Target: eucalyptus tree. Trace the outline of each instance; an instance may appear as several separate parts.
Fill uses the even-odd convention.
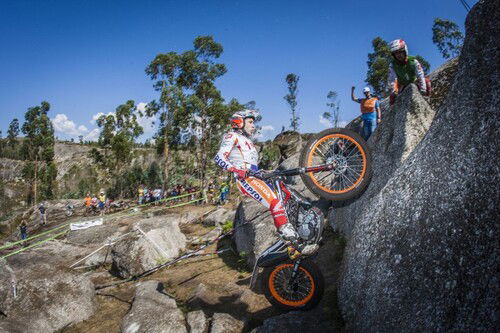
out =
[[[114,112],[107,115],[101,115],[96,122],[98,127],[101,129],[98,141],[99,146],[104,150],[106,156],[100,161],[104,164],[116,174],[126,165],[132,160],[133,154],[134,141],[143,133],[143,129],[139,124],[137,120],[138,111],[134,100],[128,100],[125,104],[119,105]]]
[[[459,55],[464,41],[464,37],[457,24],[452,21],[439,18],[435,18],[432,30],[433,34],[433,42],[438,48],[444,58],[447,59],[451,57],[455,57]]]
[[[225,104],[221,93],[215,85],[215,80],[225,74],[227,70],[225,65],[215,62],[223,52],[223,46],[216,42],[212,36],[198,36],[193,43],[193,49],[181,53],[171,52],[157,55],[146,69],[146,73],[155,81],[154,88],[161,93],[158,101],[154,101],[148,104],[146,115],[151,116],[159,114],[160,118],[160,127],[155,141],[161,145],[164,158],[164,184],[168,184],[169,174],[168,170],[169,146],[183,141],[180,137],[182,133],[188,133],[188,140],[194,144],[198,175],[203,188],[205,187],[207,167],[216,145],[220,139],[219,134],[225,129],[230,113],[243,108],[236,100],[232,100],[229,104]]]
[[[39,196],[43,199],[51,199],[55,197],[56,189],[56,185],[55,181],[57,174],[57,169],[54,160],[54,146],[55,142],[53,126],[47,114],[50,109],[50,104],[44,100],[40,106],[30,107],[25,114],[25,121],[22,127],[22,131],[25,136],[23,143],[22,150],[24,157],[27,161],[22,173],[25,180],[29,183],[31,187],[28,201],[32,201],[36,204]],[[38,194],[38,179],[42,179],[41,188]]]
[[[17,118],[14,118],[9,125],[9,127],[7,133],[8,144],[12,147],[16,144],[18,135],[19,135],[20,131],[19,126],[19,122]]]
[[[295,131],[299,131],[299,121],[300,119],[298,115],[296,110],[297,106],[298,82],[300,77],[295,74],[291,73],[286,76],[285,80],[287,84],[288,94],[283,97],[289,105],[292,115],[290,127]]]
[[[158,101],[153,101],[148,104],[146,110],[146,115],[150,117],[159,116],[160,125],[155,138],[155,142],[159,151],[163,156],[163,169],[164,187],[167,186],[169,173],[169,149],[172,144],[172,130],[174,126],[174,118],[176,114],[184,105],[184,93],[182,85],[180,83],[182,55],[175,52],[170,52],[166,53],[161,53],[156,56],[146,68],[146,74],[154,81],[153,88],[160,93]]]
[[[337,92],[335,91],[329,91],[327,95],[327,99],[328,101],[326,104],[329,109],[329,111],[323,113],[323,118],[327,119],[331,124],[333,128],[337,128],[339,123],[340,115],[340,101],[337,100],[338,96]]]

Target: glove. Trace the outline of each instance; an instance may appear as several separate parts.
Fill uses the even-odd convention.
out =
[[[290,246],[287,248],[287,252],[290,259],[293,260],[297,259],[301,254],[297,249],[292,246]]]
[[[291,224],[292,223],[287,223],[283,225],[278,229],[278,232],[283,239],[292,243],[293,244],[297,244],[298,238],[299,240],[299,235]]]
[[[247,171],[245,170],[237,169],[233,167],[229,169],[228,170],[236,174],[236,175],[238,179],[243,179],[247,178]]]

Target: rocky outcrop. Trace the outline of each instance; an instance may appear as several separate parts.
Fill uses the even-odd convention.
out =
[[[175,219],[165,219],[165,217],[155,217],[153,218],[140,220],[133,225],[138,230],[120,240],[112,247],[111,254],[113,263],[112,268],[112,272],[123,278],[127,278],[137,275],[179,255],[181,251],[185,249],[186,245],[186,239],[184,235],[180,230],[178,221]],[[137,228],[140,228],[146,235],[142,234]]]
[[[497,271],[499,259],[498,235],[499,225],[500,174],[496,157],[500,149],[498,130],[500,123],[499,105],[500,77],[500,59],[500,27],[497,23],[500,19],[500,8],[497,0],[478,2],[471,10],[466,22],[466,37],[454,82],[426,135],[389,178],[378,193],[374,193],[357,217],[345,252],[339,300],[349,331],[497,331],[499,312],[497,296],[500,292]],[[401,96],[408,100],[412,95]]]
[[[22,175],[22,170],[24,166],[24,162],[19,160],[15,160],[4,158],[0,158],[0,179],[4,182],[10,182],[20,180]]]
[[[94,286],[90,280],[63,267],[57,266],[51,261],[50,256],[25,254],[10,261],[8,265],[5,261],[0,262],[0,316],[5,317],[0,320],[0,328],[14,333],[19,328],[19,332],[54,332],[66,326],[89,318],[95,310],[96,306],[94,299]],[[26,267],[26,262],[29,262],[29,268]]]
[[[386,101],[381,105],[384,111],[384,120],[369,140],[372,150],[373,176],[370,185],[360,198],[343,203],[344,207],[332,210],[330,217],[331,226],[348,237],[357,221],[364,214],[360,212],[373,209],[373,199],[381,190],[422,139],[433,121],[435,113],[418,91],[416,85],[409,85],[400,95],[391,108]]]
[[[202,310],[199,310],[190,312],[186,315],[186,319],[190,333],[207,333],[208,331],[209,324],[207,319],[203,311]]]
[[[294,311],[266,319],[263,323],[263,325],[252,330],[251,333],[264,333],[287,332],[298,332],[319,333],[340,331],[331,320],[319,311],[316,309],[309,312],[300,312]]]
[[[244,253],[249,267],[253,267],[257,257],[269,246],[275,242],[278,238],[271,215],[268,209],[255,200],[248,198],[244,198],[237,209],[234,223],[235,229],[233,237],[237,250],[240,254]]]
[[[210,333],[238,333],[243,331],[244,322],[238,320],[230,315],[226,313],[215,313],[212,318],[211,328]]]
[[[457,57],[448,61],[441,66],[435,70],[429,75],[429,79],[431,82],[432,87],[432,91],[429,102],[430,106],[437,111],[444,101],[447,96],[455,77],[456,72],[458,68],[458,62],[459,58]],[[454,96],[450,97],[453,98]]]
[[[233,221],[235,216],[235,210],[230,210],[223,207],[220,207],[213,211],[203,218],[203,224],[207,226],[221,226],[227,222],[229,221]]]
[[[162,283],[153,280],[138,283],[132,306],[130,310],[122,320],[121,329],[122,333],[178,333],[187,332],[184,315],[178,308],[175,300],[166,294]]]

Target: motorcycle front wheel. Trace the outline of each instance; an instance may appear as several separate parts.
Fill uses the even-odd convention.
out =
[[[353,131],[342,128],[332,128],[320,132],[309,140],[302,150],[299,163],[301,167],[309,167],[328,164],[335,164],[334,169],[322,171],[315,173],[311,172],[301,175],[303,181],[309,190],[315,194],[327,200],[349,200],[361,194],[371,181],[372,173],[372,165],[371,154],[366,142],[360,135]]]
[[[305,260],[301,262],[296,278],[293,283],[290,283],[294,265],[292,261],[284,262],[272,267],[268,267],[264,269],[261,280],[262,288],[265,296],[271,304],[284,310],[308,310],[316,306],[322,298],[324,291],[324,278],[318,266],[312,260]]]

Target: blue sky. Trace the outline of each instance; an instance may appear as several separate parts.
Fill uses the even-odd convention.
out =
[[[326,95],[329,90],[338,91],[341,104],[341,120],[349,121],[358,115],[359,106],[350,100],[350,87],[355,84],[359,96],[364,85],[367,55],[371,50],[371,41],[376,35],[388,40],[402,38],[407,41],[410,53],[423,55],[435,69],[444,62],[432,40],[432,24],[435,17],[450,19],[463,27],[467,12],[458,0],[383,1],[213,1],[12,1],[0,0],[0,128],[4,136],[11,120],[17,117],[22,121],[27,107],[39,105],[42,100],[50,101],[52,107],[49,114],[53,120],[59,138],[75,138],[80,134],[92,138],[97,133],[92,119],[96,114],[112,112],[119,105],[130,99],[142,104],[158,97],[144,71],[145,67],[157,54],[172,51],[181,52],[192,48],[192,40],[199,35],[212,35],[225,49],[219,61],[226,64],[229,72],[217,81],[217,85],[227,100],[234,97],[243,103],[254,99],[263,114],[264,139],[275,137],[283,125],[288,127],[290,114],[283,97],[287,92],[284,77],[291,72],[300,76],[298,101],[302,132],[317,132],[326,128],[320,121],[321,114],[326,110]],[[151,137],[154,131],[147,119],[141,119],[146,131],[141,140]],[[466,0],[471,6],[478,1]]]

